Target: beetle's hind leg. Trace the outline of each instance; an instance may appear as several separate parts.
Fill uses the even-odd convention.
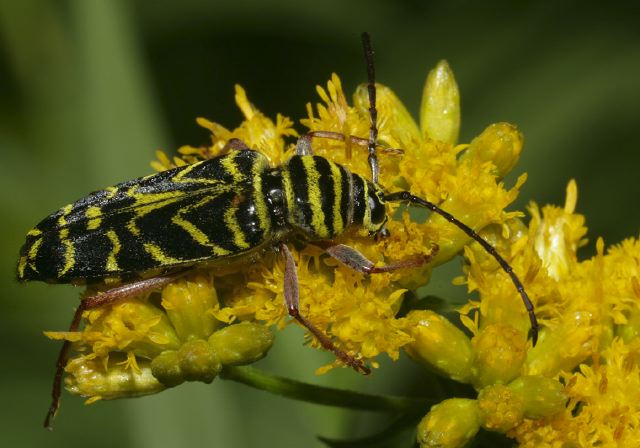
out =
[[[237,138],[232,138],[227,141],[227,142],[223,149],[223,152],[226,152],[242,150],[246,150],[250,149],[248,145],[242,140]]]
[[[84,298],[80,303],[76,310],[69,328],[68,332],[74,332],[78,330],[82,318],[83,312],[89,310],[112,304],[125,299],[153,291],[166,285],[172,282],[177,278],[184,274],[184,271],[176,274],[156,277],[137,281],[119,286],[97,294]],[[52,421],[56,414],[59,408],[62,388],[62,381],[64,370],[69,359],[69,353],[71,346],[71,341],[65,340],[58,355],[51,396],[52,400],[44,422],[44,427],[51,430],[52,428]]]
[[[323,348],[333,353],[341,361],[345,364],[364,374],[371,374],[370,369],[364,365],[362,361],[350,355],[337,347],[326,334],[312,324],[310,321],[300,314],[299,303],[299,286],[295,262],[291,253],[285,243],[280,243],[280,250],[283,254],[285,259],[284,288],[284,295],[285,301],[289,315],[293,317],[313,334],[315,338],[319,341]]]

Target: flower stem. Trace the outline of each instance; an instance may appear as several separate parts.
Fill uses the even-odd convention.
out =
[[[406,413],[424,410],[435,403],[435,401],[424,399],[383,395],[374,395],[334,388],[315,385],[273,375],[251,367],[238,367],[226,366],[221,374],[221,378],[235,381],[261,390],[291,398],[312,403],[351,409],[382,412],[397,412]]]

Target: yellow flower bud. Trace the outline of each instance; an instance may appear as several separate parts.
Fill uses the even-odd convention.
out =
[[[598,323],[591,313],[584,311],[576,311],[571,313],[567,313],[557,327],[551,330],[545,328],[541,330],[539,340],[537,345],[528,350],[524,371],[526,374],[552,377],[562,370],[571,371],[594,351],[594,335],[597,330]]]
[[[463,383],[469,382],[471,377],[472,348],[469,338],[458,328],[445,318],[432,311],[416,310],[409,313],[407,318],[411,326],[410,330],[414,341],[404,346],[406,351],[413,359],[447,377]]]
[[[524,410],[524,417],[528,418],[537,419],[550,416],[564,409],[567,398],[563,385],[556,380],[537,375],[535,376],[522,376],[511,382],[508,386],[511,390],[523,400]]]
[[[222,369],[222,365],[218,356],[213,348],[205,340],[193,340],[187,342],[181,346],[177,353],[178,361],[183,378],[187,381],[199,381],[209,383],[215,378]]]
[[[512,246],[517,243],[520,239],[528,235],[529,229],[522,219],[518,218],[513,218],[506,221],[503,225],[495,224],[488,225],[477,233],[490,244],[501,254],[508,254],[512,251]],[[475,263],[479,265],[484,272],[490,273],[501,269],[495,258],[491,255],[476,242],[474,242],[468,246],[472,252]]]
[[[70,361],[65,368],[66,373],[65,382],[66,387],[69,392],[89,398],[88,403],[103,399],[129,398],[158,393],[165,388],[152,374],[149,362],[145,360],[139,361],[134,365],[119,360],[117,355],[113,354],[106,365],[99,359],[80,356]]]
[[[428,74],[423,90],[420,117],[420,125],[423,135],[432,139],[449,143],[453,145],[457,143],[460,125],[460,100],[458,87],[451,69],[445,60],[441,60]]]
[[[162,305],[181,340],[186,341],[190,339],[206,339],[220,324],[209,311],[218,305],[217,295],[211,276],[203,274],[182,278],[166,286],[162,292]]]
[[[162,384],[167,387],[174,387],[184,382],[184,378],[179,364],[178,353],[176,350],[167,350],[152,360],[151,365],[152,374]]]
[[[483,421],[482,426],[488,430],[504,433],[521,423],[524,417],[524,401],[520,395],[513,392],[508,386],[497,384],[485,388],[479,393],[478,400],[478,404]]]
[[[455,398],[446,400],[434,406],[420,422],[417,429],[417,440],[421,448],[437,447],[442,448],[451,448],[462,447],[474,437],[480,428],[481,418],[477,400]]]
[[[388,146],[406,149],[415,147],[417,143],[421,141],[421,135],[416,123],[404,105],[391,89],[381,84],[376,83],[376,94],[377,98],[376,105],[379,115],[379,123],[384,123],[385,128],[393,130],[393,141],[384,141]],[[369,115],[369,98],[366,84],[362,84],[357,87],[353,97],[355,106],[362,115],[368,117]]]
[[[261,324],[249,322],[242,322],[242,323],[231,325],[215,332],[209,339],[209,343],[214,349],[223,365],[240,365],[252,363],[264,357],[273,344],[274,336],[270,329],[266,326]]]
[[[461,162],[468,161],[475,159],[482,162],[492,162],[495,166],[493,173],[498,179],[504,178],[514,167],[518,161],[522,150],[524,139],[523,135],[514,125],[502,122],[489,125],[480,135],[474,138],[460,159]]]
[[[472,382],[477,390],[496,383],[505,384],[519,375],[526,356],[527,343],[525,334],[506,324],[492,324],[484,326],[472,341],[474,356],[472,368],[473,375]]]

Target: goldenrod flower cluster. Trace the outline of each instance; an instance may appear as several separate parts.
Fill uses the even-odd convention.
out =
[[[301,313],[346,351],[375,367],[381,354],[397,359],[402,348],[418,362],[448,378],[472,385],[478,392],[477,399],[450,398],[433,407],[418,425],[418,442],[423,446],[463,447],[482,428],[507,434],[525,447],[556,446],[637,446],[640,442],[640,382],[637,334],[640,330],[640,242],[631,239],[606,251],[600,239],[593,259],[578,261],[577,251],[585,242],[584,218],[575,212],[578,187],[570,181],[565,207],[529,205],[530,224],[522,222],[523,212],[505,210],[515,199],[527,176],[521,174],[510,188],[502,180],[516,166],[524,139],[515,127],[506,123],[492,124],[468,144],[458,144],[460,112],[457,84],[446,62],[440,62],[429,75],[424,88],[419,125],[389,88],[378,84],[380,183],[390,192],[404,189],[435,203],[483,235],[506,258],[525,285],[543,328],[536,348],[526,339],[530,322],[514,285],[496,261],[459,229],[434,213],[421,223],[412,220],[407,210],[388,205],[390,237],[375,240],[354,230],[336,241],[353,247],[380,264],[428,255],[438,250],[430,265],[367,276],[341,265],[314,246],[291,247],[298,269]],[[190,380],[210,382],[226,365],[248,364],[264,356],[273,342],[269,327],[282,328],[291,322],[283,305],[284,261],[275,253],[267,253],[260,261],[212,270],[201,270],[164,288],[161,293],[139,297],[85,313],[85,328],[77,333],[48,333],[52,337],[73,341],[78,355],[67,364],[67,388],[92,400],[143,395]],[[223,154],[233,137],[266,155],[275,167],[291,157],[297,134],[290,119],[279,114],[273,122],[250,103],[243,88],[236,86],[236,100],[245,120],[233,131],[203,118],[197,122],[211,132],[211,142],[203,147],[184,146],[171,160],[161,151],[152,166],[159,171]],[[433,311],[415,310],[399,316],[404,294],[428,283],[432,269],[462,252],[468,262],[464,274],[456,281],[480,296],[460,309],[460,323],[451,321]],[[367,87],[358,88],[350,105],[335,74],[325,87],[316,88],[322,103],[307,106],[307,117],[300,122],[309,130],[333,131],[348,136],[367,137],[370,125]],[[367,149],[353,140],[313,139],[313,151],[365,176],[369,172]],[[318,369],[320,373],[338,365],[338,361]],[[320,346],[310,335],[310,346]]]

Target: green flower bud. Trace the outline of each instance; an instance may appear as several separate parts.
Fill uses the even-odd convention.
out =
[[[152,374],[162,384],[167,387],[174,387],[185,381],[179,364],[178,353],[176,350],[169,350],[162,353],[152,360],[151,365]]]
[[[65,384],[70,393],[87,397],[89,403],[102,399],[130,398],[157,393],[165,388],[152,374],[149,361],[140,360],[134,365],[123,363],[118,355],[113,353],[107,364],[106,369],[102,360],[83,357],[75,358],[68,363],[65,369],[66,373]]]
[[[485,429],[498,432],[505,433],[516,426],[521,423],[524,417],[524,401],[520,395],[513,392],[508,386],[497,384],[485,388],[479,393],[478,400],[478,404],[483,421],[482,425]]]
[[[209,311],[219,304],[212,277],[204,274],[198,274],[194,276],[182,278],[166,286],[162,291],[162,305],[181,340],[186,341],[192,339],[206,339],[220,324]]]
[[[527,343],[525,334],[508,325],[502,324],[490,324],[482,328],[478,334],[472,341],[474,356],[472,369],[473,375],[472,382],[475,388],[479,390],[487,386],[498,383],[505,384],[517,377],[520,373],[527,354]]]
[[[489,125],[481,134],[474,139],[461,157],[460,162],[477,159],[483,162],[492,162],[495,166],[495,174],[498,179],[504,178],[514,167],[518,162],[523,146],[524,138],[522,134],[514,125],[502,122]]]
[[[192,340],[183,344],[177,352],[180,369],[185,381],[199,381],[209,383],[215,378],[222,369],[222,365],[218,356],[213,347],[203,340]]]
[[[409,313],[407,317],[412,324],[411,331],[414,341],[404,346],[406,351],[412,358],[425,366],[434,370],[443,375],[460,382],[469,382],[471,377],[472,348],[469,338],[458,328],[445,318],[432,311],[416,310]]]
[[[218,355],[220,360],[223,365],[240,365],[252,363],[264,357],[271,347],[273,343],[274,337],[270,329],[264,325],[252,322],[242,322],[242,323],[231,325],[215,332],[209,339],[209,343]]]
[[[620,336],[625,343],[629,343],[636,340],[640,337],[640,312],[634,309],[629,312],[629,316],[627,319],[627,323],[616,326],[615,332],[616,336]]]
[[[458,137],[460,125],[460,100],[458,87],[451,69],[445,60],[441,60],[428,74],[423,90],[420,117],[420,125],[423,135],[430,138],[452,144],[456,144]]]
[[[508,386],[514,393],[522,399],[524,408],[524,417],[533,419],[537,419],[549,416],[557,413],[565,408],[567,397],[564,392],[564,387],[556,380],[540,376],[522,376],[511,382]]]
[[[477,400],[455,398],[446,400],[437,405],[433,406],[429,412],[419,423],[417,429],[417,440],[421,448],[428,448],[432,447],[445,448],[462,447],[474,437],[480,428],[481,418]]]

